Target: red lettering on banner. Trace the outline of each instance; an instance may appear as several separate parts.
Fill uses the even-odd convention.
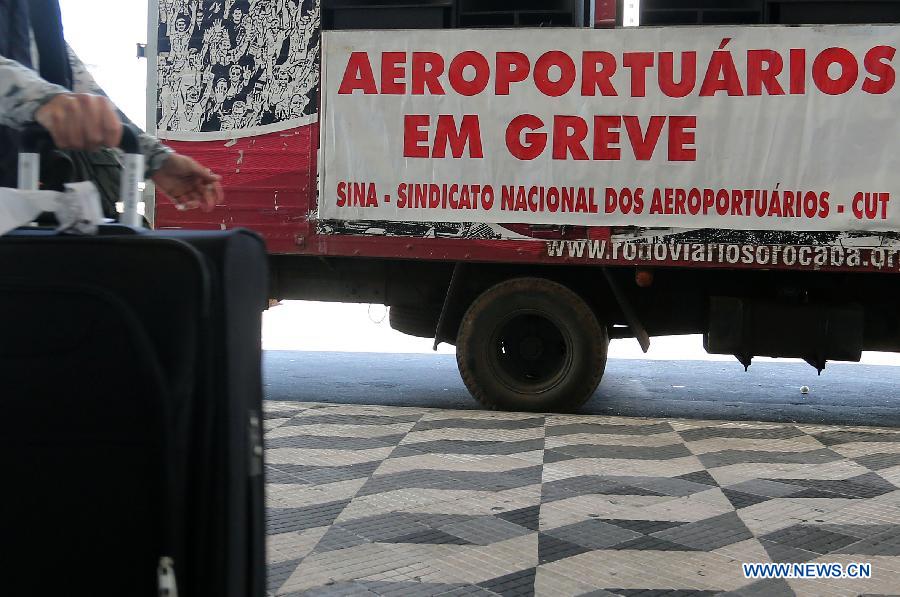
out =
[[[686,215],[687,211],[686,208],[687,192],[683,189],[680,188],[675,190],[675,204],[674,211],[675,215]]]
[[[730,96],[742,96],[743,92],[738,74],[730,51],[721,50],[731,39],[725,38],[722,42],[719,50],[713,52],[700,91],[700,96],[713,96],[720,91],[724,91]]]
[[[451,63],[448,73],[450,84],[457,93],[464,96],[474,96],[484,91],[490,79],[490,67],[486,58],[480,53],[476,51],[466,51],[457,55]],[[474,69],[475,75],[471,80],[465,79],[464,72],[467,67]]]
[[[547,133],[535,132],[544,126],[543,121],[535,115],[525,114],[513,118],[506,130],[506,145],[511,154],[518,159],[528,161],[536,158],[545,150],[547,143]]]
[[[782,208],[781,197],[779,192],[777,189],[772,192],[772,195],[768,210],[768,211],[765,215],[770,218],[775,217],[782,217]]]
[[[803,198],[803,206],[804,212],[807,218],[812,219],[817,215],[818,197],[814,191],[808,191]]]
[[[637,160],[642,161],[650,160],[657,144],[666,120],[666,116],[651,116],[650,121],[647,127],[646,133],[642,135],[641,125],[637,116],[623,116],[624,125],[632,146],[634,155]]]
[[[648,213],[652,215],[657,215],[663,213],[662,197],[662,193],[659,189],[655,189],[653,195]]]
[[[373,183],[359,183],[358,186],[359,190],[352,199],[359,207],[378,207],[378,203],[376,185]],[[353,184],[354,188],[357,188],[357,184]],[[365,189],[365,194],[363,194],[363,189]]]
[[[825,191],[820,194],[819,199],[820,205],[820,209],[818,215],[820,218],[824,219],[828,217],[830,213],[830,207],[829,200],[830,196],[829,192]]]
[[[555,116],[553,128],[553,147],[552,154],[554,160],[566,160],[570,154],[574,160],[588,160],[589,158],[583,144],[588,134],[588,126],[586,121],[580,117],[570,116]]]
[[[610,80],[616,71],[616,58],[608,52],[598,51],[584,52],[582,59],[582,76],[581,95],[594,97],[598,88],[602,96],[618,96],[616,91]]]
[[[743,195],[742,191],[738,190],[732,190],[731,195],[731,211],[732,215],[743,215]]]
[[[796,200],[796,194],[792,191],[785,191],[783,194],[784,207],[783,210],[785,217],[795,217],[799,211],[795,206]]]
[[[705,216],[714,206],[715,200],[715,192],[710,189],[703,189],[702,195],[703,205],[703,211]]]
[[[525,81],[530,73],[530,62],[527,56],[520,52],[498,52],[496,58],[496,72],[495,91],[496,95],[509,95],[510,91],[510,84]]]
[[[428,143],[429,135],[427,128],[430,123],[430,115],[405,115],[404,120],[404,157],[413,158],[425,158],[429,157],[429,149],[427,145],[422,145],[422,143]]]
[[[648,213],[656,215],[694,215],[726,217],[742,216],[773,219],[788,218],[827,219],[831,213],[830,192],[762,190],[713,189],[657,187],[652,190]],[[618,213],[626,215],[630,213],[641,214],[644,205],[641,199],[643,188],[635,189],[634,193],[629,189],[606,188],[604,208],[607,214]],[[889,193],[867,193],[859,192],[853,197],[852,208],[856,219],[887,220]]]
[[[698,51],[622,52],[621,65],[629,70],[632,98],[647,96],[648,71],[658,64],[657,79],[659,92],[667,97],[680,98],[696,93],[700,97],[716,96],[723,92],[727,96],[797,95],[806,94],[806,78],[811,75],[817,89],[828,95],[840,95],[853,89],[862,71],[866,76],[861,89],[870,94],[885,94],[896,85],[896,71],[892,63],[897,48],[887,45],[873,46],[860,58],[846,48],[830,47],[818,53],[808,69],[806,48],[795,48],[788,50],[746,49],[746,73],[738,73],[733,51],[723,49],[732,40],[725,38],[711,56],[699,87]],[[494,64],[482,51],[462,51],[450,59],[436,52],[420,51],[413,52],[385,51],[378,54],[380,79],[376,80],[370,56],[365,52],[350,52],[338,92],[341,96],[354,93],[396,95],[446,95],[448,82],[453,91],[464,96],[474,96],[485,92],[494,74],[493,95],[508,96],[514,85],[531,80],[532,88],[549,97],[560,97],[571,92],[580,78],[580,94],[585,97],[618,95],[613,79],[619,64],[617,55],[606,51],[584,51],[578,56],[559,50],[544,51],[532,65],[528,53],[519,51],[497,51],[493,55]]]
[[[348,182],[342,181],[337,184],[337,196],[338,198],[336,203],[338,207],[361,207],[365,208],[374,207],[379,207],[377,196],[376,184],[369,182],[370,183]]]
[[[829,95],[839,95],[847,92],[853,87],[858,79],[859,69],[855,56],[848,49],[837,47],[832,47],[821,52],[814,61],[812,70],[813,80],[820,91]],[[832,64],[838,64],[841,68],[841,74],[836,79],[832,79],[829,73],[829,69]]]
[[[646,70],[654,65],[654,54],[651,52],[626,52],[623,56],[623,66],[631,69],[631,97],[645,97],[646,93]]]
[[[661,52],[659,56],[659,66],[658,77],[660,89],[667,97],[680,98],[687,96],[694,89],[696,82],[697,52],[691,51],[681,53],[681,74],[679,83],[674,82],[674,52]]]
[[[806,85],[806,49],[790,49],[790,94],[795,95],[801,95],[805,93]]]
[[[348,95],[359,89],[368,95],[378,93],[373,71],[366,52],[352,52],[348,61],[341,84],[338,91],[339,95]]]
[[[772,50],[748,50],[747,55],[747,95],[752,96],[762,95],[763,87],[769,95],[784,95],[785,91],[776,77],[783,71],[783,60],[780,54]]]
[[[620,190],[613,188],[607,187],[605,193],[605,213],[610,214],[618,211],[623,214],[628,215],[629,213],[642,214],[644,209],[645,205],[643,199],[643,188],[639,187],[633,190],[629,188],[623,188]],[[658,188],[654,191],[658,194]]]
[[[590,122],[578,116],[556,115],[550,133],[543,132],[544,122],[536,116],[527,114],[516,117],[507,128],[506,135],[507,146],[513,156],[523,160],[534,160],[546,150],[549,134],[552,134],[552,160],[574,159],[580,161],[591,159],[599,161],[615,161],[621,159],[620,139],[623,122],[635,159],[643,161],[651,160],[659,141],[664,127],[668,123],[668,161],[694,161],[696,157],[695,141],[697,116],[651,116],[644,129],[638,116],[597,115],[593,120],[593,132],[590,128]],[[585,143],[592,131],[592,158],[587,152]]]
[[[864,59],[864,65],[870,76],[866,78],[862,86],[862,90],[867,93],[874,94],[884,94],[888,92],[893,88],[896,78],[896,74],[894,69],[890,62],[894,57],[896,49],[890,46],[876,46],[868,51]]]
[[[605,193],[605,213],[609,214],[613,213],[617,210],[618,200],[618,194],[614,188],[607,187]]]
[[[391,95],[401,95],[406,93],[406,83],[402,80],[405,76],[405,72],[406,52],[383,52],[381,64],[381,93]]]
[[[470,158],[484,158],[483,151],[479,117],[475,115],[464,115],[457,129],[454,115],[439,115],[437,123],[434,146],[431,156],[433,158],[447,158],[447,148],[449,144],[452,157],[457,159],[462,158],[466,148],[468,145]]]
[[[852,209],[855,217],[860,220],[866,219],[869,220],[887,220],[887,210],[890,199],[890,193],[884,193],[859,192],[854,195],[852,205]]]
[[[669,116],[668,160],[673,161],[696,161],[696,149],[692,147],[695,143],[695,132],[697,121],[697,116]]]
[[[414,52],[412,55],[412,95],[424,95],[426,88],[431,95],[445,95],[445,91],[439,79],[443,73],[445,65],[443,56],[437,53],[431,52]]]
[[[620,142],[620,133],[618,129],[621,127],[621,116],[594,116],[594,160],[619,160],[621,155],[621,148],[611,146]]]
[[[550,97],[559,97],[571,90],[576,79],[576,68],[573,60],[567,53],[560,51],[547,51],[537,60],[534,67],[534,79],[537,89],[543,94]],[[550,78],[549,70],[556,66],[560,72],[560,78],[555,81]]]

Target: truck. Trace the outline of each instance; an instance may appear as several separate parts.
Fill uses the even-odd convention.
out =
[[[151,0],[148,49],[148,122],[157,136],[223,175],[226,203],[209,214],[181,211],[148,195],[156,228],[250,228],[262,234],[269,248],[272,298],[386,304],[394,330],[454,345],[460,373],[472,396],[487,409],[574,411],[598,391],[611,338],[636,338],[646,352],[652,337],[700,333],[708,353],[734,355],[747,368],[755,356],[802,358],[821,373],[829,360],[859,361],[862,351],[900,351],[900,144],[895,54],[900,38],[900,4],[892,1],[768,0],[277,0]]]

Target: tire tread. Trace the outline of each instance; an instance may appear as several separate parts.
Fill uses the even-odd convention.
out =
[[[561,284],[544,278],[530,277],[521,277],[501,282],[482,293],[469,307],[464,315],[460,325],[457,343],[456,359],[462,380],[473,397],[484,407],[490,410],[502,410],[504,406],[486,391],[478,381],[477,374],[467,365],[466,360],[469,356],[464,348],[472,333],[474,320],[485,307],[504,295],[514,295],[520,293],[544,292],[563,302],[574,311],[580,323],[597,336],[608,342],[606,330],[598,321],[592,310],[580,296],[569,288]],[[571,398],[559,404],[558,408],[562,411],[575,411],[589,400],[598,386],[604,373],[607,356],[606,350],[597,350],[593,356],[592,376],[580,379],[576,391],[571,392]]]

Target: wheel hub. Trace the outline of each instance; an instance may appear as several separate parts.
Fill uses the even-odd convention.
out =
[[[499,325],[494,335],[494,366],[507,385],[521,392],[542,392],[555,385],[565,375],[571,362],[567,340],[556,323],[542,313],[532,312],[520,312],[512,315]]]
[[[536,360],[540,358],[544,351],[543,341],[539,337],[533,336],[528,336],[521,341],[519,349],[521,355],[524,359],[531,360]]]

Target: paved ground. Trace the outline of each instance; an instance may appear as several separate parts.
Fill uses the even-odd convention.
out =
[[[597,395],[582,409],[587,414],[813,423],[900,426],[900,367],[851,364],[830,364],[821,377],[805,363],[758,361],[746,373],[737,361],[675,361],[610,359]],[[266,394],[268,399],[462,409],[478,408],[460,380],[453,354],[396,354],[278,351],[270,350],[265,352]],[[806,396],[799,391],[804,384],[812,389]]]
[[[273,595],[348,595],[711,595],[730,591],[745,595],[844,595],[897,593],[900,581],[900,433],[893,429],[599,416],[558,416],[268,401],[267,436],[269,587]],[[871,562],[874,576],[871,580],[753,581],[742,578],[741,562]]]

